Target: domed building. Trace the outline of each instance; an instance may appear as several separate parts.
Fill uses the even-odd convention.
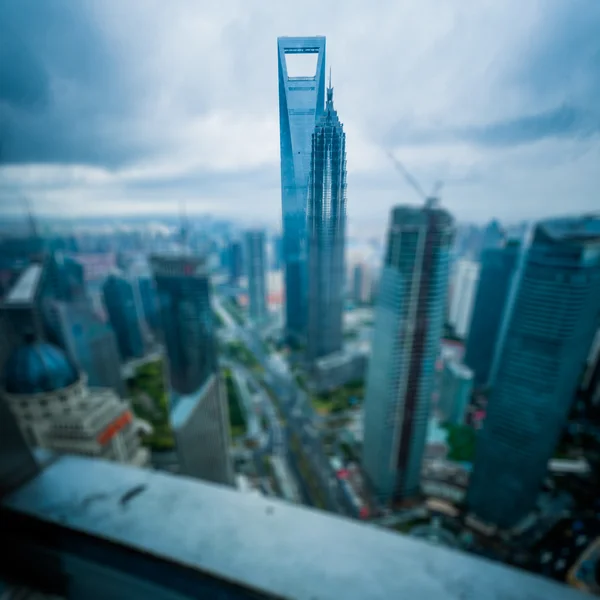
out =
[[[50,344],[29,340],[14,351],[5,364],[1,394],[6,401],[30,445],[42,447],[58,452],[80,454],[143,466],[148,463],[148,451],[140,446],[129,405],[118,398],[111,389],[88,388],[85,374],[78,372],[61,350]]]

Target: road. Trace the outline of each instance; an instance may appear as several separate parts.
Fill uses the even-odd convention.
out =
[[[325,500],[325,508],[336,513],[349,516],[355,516],[356,510],[344,493],[330,464],[317,428],[318,417],[313,410],[306,392],[300,388],[285,362],[270,354],[258,334],[252,327],[247,325],[242,327],[230,319],[222,318],[253,354],[264,370],[264,379],[279,401],[279,405],[287,425],[280,438],[287,454],[288,461],[297,478],[301,494],[310,505],[314,505],[316,499],[311,497],[310,487],[302,475],[300,464],[302,459],[290,450],[289,441],[292,436],[299,440],[302,451],[313,473],[316,477]],[[219,314],[227,313],[217,297],[215,300],[215,307]]]
[[[299,440],[303,454],[317,480],[324,497],[326,509],[339,514],[352,516],[356,513],[341,488],[330,464],[319,434],[315,426],[317,417],[311,406],[306,393],[297,384],[293,376],[289,371],[285,362],[270,354],[256,331],[248,325],[242,327],[231,317],[217,296],[213,296],[213,306],[229,329],[245,344],[265,371],[264,380],[278,399],[279,406],[286,422],[285,427],[274,426],[271,430],[274,443],[279,443],[295,476],[300,494],[305,504],[316,506],[316,498],[311,496],[309,484],[302,475],[301,462],[303,458],[291,450],[289,442],[292,436]],[[270,414],[279,422],[276,410],[269,395],[265,394],[268,400]]]

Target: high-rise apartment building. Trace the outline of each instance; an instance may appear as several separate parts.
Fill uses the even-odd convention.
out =
[[[105,281],[102,288],[103,292],[104,305],[108,314],[110,322],[116,335],[121,358],[125,360],[144,356],[144,345],[141,318],[136,301],[132,284],[124,277],[113,273]]]
[[[453,327],[456,335],[463,339],[467,336],[469,329],[476,291],[478,286],[480,266],[479,263],[465,259],[461,259],[454,266],[454,273],[452,279],[452,289],[449,314],[449,322]]]
[[[230,442],[226,394],[218,373],[216,342],[212,311],[209,275],[203,258],[185,254],[152,256],[151,263],[156,283],[161,317],[162,336],[167,356],[169,397],[171,409],[171,417],[182,474],[227,484],[233,483],[229,452]],[[213,457],[210,466],[204,458],[209,456]]]
[[[297,339],[304,339],[306,324],[306,217],[308,182],[311,162],[311,141],[315,126],[323,113],[325,96],[325,37],[278,37],[278,65],[280,133],[283,244],[285,269],[285,324],[287,335]],[[288,72],[287,56],[317,54],[316,71],[298,75]]]
[[[517,240],[511,240],[502,248],[491,248],[484,251],[481,256],[481,267],[478,285],[473,308],[464,361],[474,372],[474,384],[480,387],[488,384],[495,352],[498,345],[503,318],[512,286],[515,285],[515,277],[521,246]]]
[[[246,259],[248,283],[249,301],[249,314],[251,319],[256,322],[263,320],[268,315],[267,296],[266,272],[267,264],[265,238],[265,233],[261,230],[252,230],[245,233],[246,249]]]
[[[307,224],[308,257],[307,358],[310,362],[341,350],[343,338],[342,328],[345,274],[345,262],[344,258],[346,218],[346,164],[345,133],[333,104],[333,89],[330,82],[325,111],[316,125],[312,138],[311,164],[308,191]]]
[[[382,501],[390,502],[418,493],[422,460],[435,373],[435,364],[443,327],[449,271],[450,249],[454,231],[453,220],[447,211],[435,207],[435,201],[429,200],[424,207],[397,206],[392,210],[378,295],[371,357],[368,370],[365,412],[363,466],[373,490]]]
[[[480,519],[504,527],[511,527],[534,508],[546,470],[560,437],[581,377],[598,322],[600,302],[600,218],[591,216],[548,220],[538,223],[533,234],[509,317],[484,425],[478,436],[474,467],[467,500],[470,508]]]

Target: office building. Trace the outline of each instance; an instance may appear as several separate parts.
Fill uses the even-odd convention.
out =
[[[229,246],[229,254],[228,261],[230,281],[232,284],[237,285],[243,272],[243,254],[242,243],[239,241],[232,241]]]
[[[308,184],[311,164],[311,141],[315,126],[323,113],[325,96],[325,37],[279,37],[278,42],[278,62],[281,174],[283,242],[285,270],[285,326],[288,337],[304,340],[306,324],[306,215]],[[299,74],[288,72],[288,56],[317,54],[315,71]]]
[[[422,207],[399,206],[392,209],[377,301],[371,358],[369,363],[365,403],[363,466],[374,493],[384,502],[389,503],[414,495],[418,490],[437,356],[443,327],[448,283],[450,251],[454,229],[450,214],[437,206],[432,198]]]
[[[215,333],[211,304],[210,282],[204,259],[197,256],[181,254],[153,256],[151,262],[157,289],[161,321],[161,330],[167,357],[169,398],[171,409],[171,422],[176,433],[177,451],[183,474],[223,483],[233,483],[229,453],[230,441],[225,391],[218,375]],[[219,467],[210,466],[206,457]]]
[[[358,305],[369,304],[372,300],[372,275],[371,271],[367,265],[363,263],[356,263],[352,270],[352,300]]]
[[[248,283],[249,307],[249,314],[251,319],[255,322],[262,322],[268,314],[267,297],[266,270],[267,264],[266,259],[265,236],[264,231],[258,230],[252,230],[245,233],[246,249],[246,259]]]
[[[449,314],[449,323],[453,326],[455,334],[464,340],[468,334],[474,301],[479,279],[479,275],[480,267],[479,263],[464,259],[460,259],[454,266],[454,271],[452,285],[452,290]]]
[[[171,414],[171,422],[176,443],[180,472],[186,475],[225,485],[234,485],[234,476],[232,462],[229,455],[230,440],[229,435],[229,420],[226,388],[218,373],[212,373],[197,392],[181,397]]]
[[[479,281],[476,291],[464,361],[474,372],[474,383],[478,388],[488,384],[495,352],[499,342],[501,327],[511,290],[515,282],[518,262],[521,250],[519,241],[509,241],[503,248],[491,248],[484,251],[481,256],[481,267]]]
[[[566,422],[596,329],[600,302],[600,217],[589,216],[548,220],[537,223],[525,260],[513,306],[507,322],[507,329],[494,383],[489,400],[486,419],[477,441],[474,468],[468,495],[468,506],[479,519],[503,527],[512,527],[534,508],[546,471],[546,466],[556,447]]]
[[[368,353],[359,349],[346,348],[340,351],[316,360],[312,366],[310,373],[309,388],[316,393],[320,393],[333,390],[353,381],[359,381],[364,379],[368,363]]]
[[[109,388],[116,392],[120,397],[125,397],[125,385],[122,377],[117,340],[115,334],[110,325],[102,321],[91,309],[87,304],[73,304],[61,302],[54,302],[51,307],[54,319],[57,324],[60,343],[61,347],[78,370],[86,374],[88,386],[92,387]]]
[[[138,358],[144,356],[144,344],[141,326],[141,315],[139,314],[132,284],[124,277],[113,273],[105,281],[102,287],[104,304],[112,327],[116,335],[121,359],[125,361],[132,358]]]
[[[346,219],[346,164],[345,133],[333,104],[333,89],[330,84],[327,93],[326,109],[315,127],[313,135],[308,193],[307,224],[308,257],[307,356],[309,362],[341,350],[343,338],[342,327],[345,277],[345,262],[344,258]]]
[[[443,368],[438,405],[438,410],[439,416],[442,422],[460,425],[464,422],[466,410],[470,403],[473,387],[473,371],[467,367],[455,361],[446,361]]]
[[[283,246],[283,239],[281,235],[273,237],[271,241],[271,265],[274,270],[279,270],[283,267],[284,263]]]
[[[153,279],[149,277],[142,276],[137,279],[137,283],[139,288],[139,292],[144,319],[148,327],[154,332],[158,330],[160,321],[159,317],[157,297]]]
[[[134,418],[129,406],[108,389],[89,389],[86,379],[56,346],[36,341],[31,337],[17,348],[6,363],[3,376],[4,386],[0,393],[15,416],[25,438],[31,446],[44,448],[60,453],[79,454],[141,466],[148,465],[149,455],[147,449],[141,448],[134,425]]]
[[[488,223],[484,229],[481,238],[480,252],[479,261],[481,258],[481,254],[489,249],[494,249],[501,248],[504,244],[506,238],[506,234],[500,223],[494,219]]]

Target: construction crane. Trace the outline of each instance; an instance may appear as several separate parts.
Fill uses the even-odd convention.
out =
[[[443,182],[437,180],[430,194],[426,194],[416,179],[392,153],[389,149],[385,152],[396,168],[402,175],[407,183],[413,188],[424,202],[428,204],[433,204],[437,201],[437,197],[443,186]]]

